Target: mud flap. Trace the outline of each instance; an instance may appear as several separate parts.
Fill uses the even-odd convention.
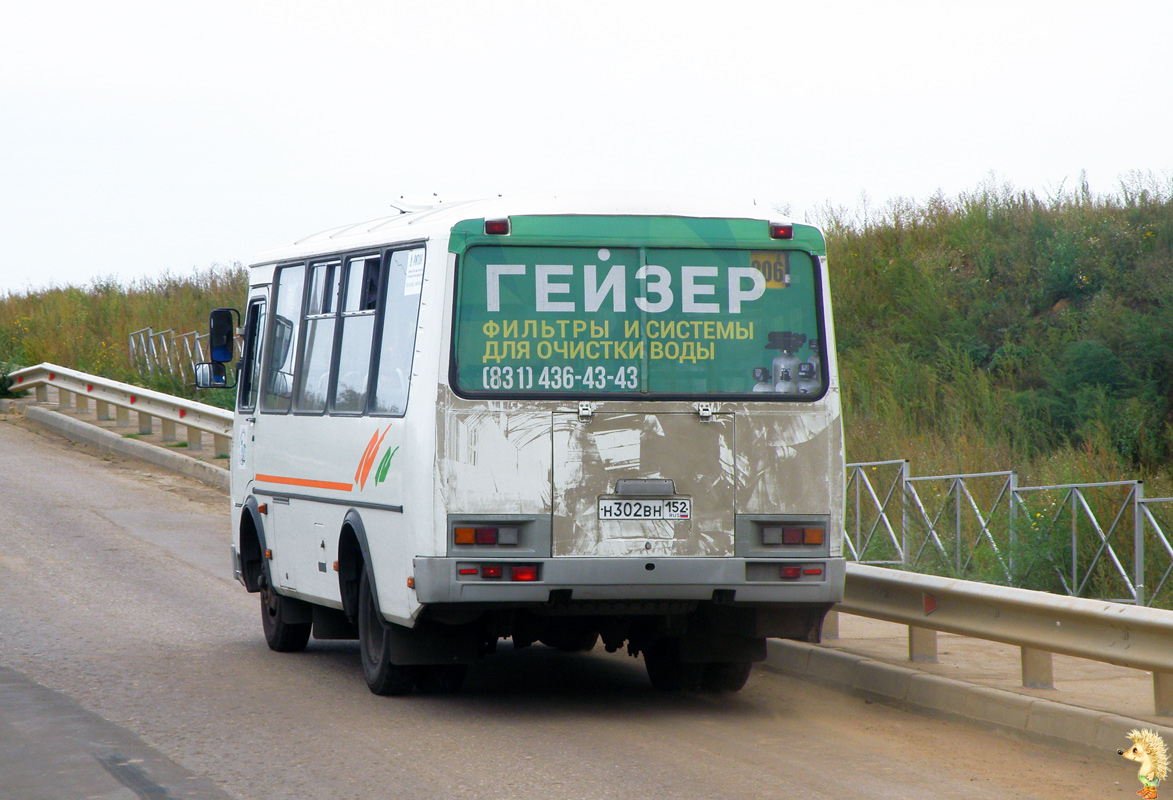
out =
[[[479,660],[479,646],[481,639],[481,629],[475,625],[445,625],[422,619],[414,629],[387,622],[390,662],[400,665],[472,663]]]

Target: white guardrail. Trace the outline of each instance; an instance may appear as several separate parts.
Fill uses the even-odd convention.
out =
[[[202,433],[211,435],[216,456],[225,456],[229,453],[233,415],[231,411],[186,399],[46,363],[14,371],[9,374],[10,391],[34,390],[37,402],[49,403],[49,387],[57,388],[57,408],[87,411],[91,399],[95,404],[96,417],[100,421],[114,419],[119,427],[131,427],[131,412],[137,415],[138,434],[148,435],[154,432],[154,419],[160,419],[163,441],[177,441],[177,426],[186,426],[188,449],[202,449]],[[111,407],[116,415],[111,417]]]
[[[1156,714],[1173,716],[1173,611],[1116,603],[848,563],[844,599],[836,611],[909,625],[909,660],[935,662],[937,631],[1005,643],[1021,647],[1023,686],[1050,688],[1053,683],[1052,654],[1073,656],[1152,672]],[[48,386],[57,387],[59,408],[86,410],[91,399],[96,403],[97,419],[110,419],[110,406],[116,407],[120,426],[130,426],[129,413],[137,413],[140,433],[152,433],[154,416],[162,421],[163,438],[175,438],[176,425],[188,426],[190,449],[201,433],[212,434],[217,452],[228,453],[233,413],[223,409],[48,364],[10,372],[11,390],[34,389],[38,402],[49,402]],[[824,629],[829,637],[837,634],[837,618],[832,615]]]
[[[1173,716],[1173,611],[1074,597],[848,563],[844,598],[837,611],[909,625],[909,656],[911,661],[936,662],[936,635],[938,631],[1020,646],[1023,686],[1053,689],[1052,654],[1056,653],[1152,672],[1155,710],[1158,715]],[[836,635],[837,620],[832,619],[828,635]]]

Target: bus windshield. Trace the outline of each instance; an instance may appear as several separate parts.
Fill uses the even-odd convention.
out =
[[[459,265],[454,338],[454,387],[461,395],[527,397],[556,395],[670,397],[751,396],[756,399],[815,400],[823,395],[827,384],[821,347],[821,293],[817,260],[804,251],[782,250],[503,246],[470,247]]]

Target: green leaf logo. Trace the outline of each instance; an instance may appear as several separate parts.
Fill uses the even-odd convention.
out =
[[[375,476],[375,484],[376,486],[385,480],[390,466],[391,460],[398,450],[398,446],[392,450],[388,450],[381,461]]]

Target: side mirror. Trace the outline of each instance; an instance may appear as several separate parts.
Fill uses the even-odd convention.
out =
[[[210,333],[209,342],[210,360],[215,363],[228,363],[234,360],[234,347],[236,328],[239,323],[239,312],[231,308],[217,308],[211,312],[209,320]]]
[[[228,370],[225,363],[213,361],[195,364],[195,386],[200,389],[219,389],[232,388],[236,385],[234,381],[230,386],[228,380]]]

